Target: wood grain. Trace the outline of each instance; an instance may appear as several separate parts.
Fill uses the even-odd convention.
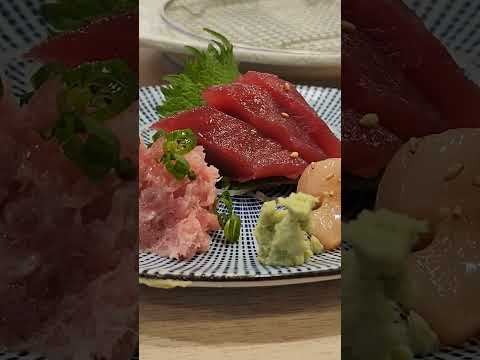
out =
[[[257,359],[264,356],[268,359],[336,359],[340,359],[340,281],[294,286],[247,289],[203,289],[193,288],[165,290],[142,287],[140,299],[140,354],[142,359],[176,359],[180,360],[201,359]]]
[[[306,359],[325,360],[340,360],[340,322],[341,312],[340,301],[341,291],[340,281],[329,282],[268,288],[236,289],[216,289],[194,288],[163,290],[141,286],[140,295],[140,359],[145,360],[254,360],[260,359],[275,360],[302,360]],[[157,85],[165,74],[179,72],[179,67],[170,61],[158,50],[140,48],[140,86]]]

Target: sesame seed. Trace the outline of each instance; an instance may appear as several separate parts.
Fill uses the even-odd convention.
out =
[[[289,114],[287,113],[283,112],[282,111],[281,116],[285,118],[289,118]]]
[[[344,31],[354,31],[356,30],[356,26],[352,23],[348,21],[344,20],[342,20],[341,23],[341,29]]]
[[[283,87],[285,91],[289,91],[290,89],[290,84],[288,83],[284,83],[284,86]]]
[[[444,180],[449,181],[454,179],[458,176],[460,175],[464,168],[464,165],[461,163],[457,163],[447,169],[447,172],[445,176],[444,175]]]
[[[334,176],[333,172],[332,174],[327,175],[325,179],[326,180],[328,181],[329,180],[333,178]]]
[[[379,118],[377,114],[373,113],[369,113],[367,114],[366,114],[361,118],[359,122],[361,126],[368,128],[375,128],[379,126]]]
[[[297,152],[292,152],[291,154],[290,152],[290,157],[294,158],[298,158],[299,157],[299,153]]]

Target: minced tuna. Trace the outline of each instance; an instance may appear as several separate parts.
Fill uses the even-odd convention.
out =
[[[198,146],[184,156],[197,176],[195,180],[178,180],[166,170],[165,166],[158,161],[163,155],[163,140],[159,139],[149,148],[140,143],[139,158],[139,185],[140,189],[139,202],[139,227],[140,249],[153,252],[160,255],[178,259],[188,259],[199,253],[207,251],[210,244],[209,231],[219,229],[219,225],[216,215],[212,212],[216,196],[215,184],[219,177],[219,172],[215,167],[206,165],[203,146]]]

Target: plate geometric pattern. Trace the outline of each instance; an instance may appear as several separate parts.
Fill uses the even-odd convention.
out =
[[[201,36],[205,27],[213,29],[225,35],[238,46],[262,49],[317,52],[327,51],[338,52],[340,48],[340,35],[341,31],[340,16],[340,0],[312,1],[298,1],[293,4],[291,0],[231,0],[227,2],[223,0],[171,0],[165,5],[163,17],[170,25],[192,36]]]
[[[208,252],[196,256],[190,260],[180,261],[162,257],[152,253],[141,252],[139,262],[139,272],[141,276],[154,278],[198,281],[203,280],[227,281],[237,280],[250,281],[306,277],[337,274],[340,270],[341,262],[341,251],[337,250],[314,256],[304,266],[288,267],[280,267],[264,266],[257,261],[257,245],[253,235],[253,231],[258,219],[263,201],[258,199],[253,193],[233,197],[235,212],[242,218],[241,240],[236,244],[225,244],[222,231],[213,232],[211,246]],[[299,86],[298,90],[338,136],[340,136],[340,114],[341,94],[339,90],[304,86]],[[155,108],[163,99],[160,87],[148,87],[140,89],[140,135],[146,143],[150,142],[152,132],[149,128],[151,124],[159,120]],[[296,189],[292,186],[284,185],[265,192],[266,197],[274,198],[287,195]]]
[[[278,69],[279,73],[295,70],[303,78],[318,80],[317,74],[331,78],[340,76],[341,28],[340,20],[341,0],[166,0],[141,0],[140,5],[140,20],[139,29],[141,44],[153,47],[161,47],[164,53],[185,54],[185,44],[198,48],[205,48],[210,36],[202,30],[207,27],[222,33],[230,39],[235,46],[235,54],[238,61],[242,63],[261,64]]]

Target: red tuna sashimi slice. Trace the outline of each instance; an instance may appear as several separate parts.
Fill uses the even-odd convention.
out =
[[[202,107],[193,110],[180,113],[156,123],[153,127],[157,129],[162,129],[169,131],[190,128],[197,136],[199,144],[203,145],[205,149],[207,162],[220,169],[222,175],[228,176],[239,181],[246,181],[270,177],[280,177],[297,178],[303,171],[308,164],[299,157],[292,157],[290,151],[283,149],[281,145],[273,140],[263,136],[252,126],[238,119],[223,113],[211,107]]]
[[[363,31],[374,41],[376,46],[382,49],[403,71],[406,77],[410,79],[415,85],[438,109],[447,120],[450,128],[469,127],[480,127],[480,88],[466,78],[447,50],[438,39],[427,30],[423,23],[402,1],[379,0],[342,1],[342,16],[356,26],[357,30]]]
[[[448,127],[447,121],[443,120],[427,99],[403,74],[401,68],[394,64],[381,50],[374,47],[369,39],[361,30],[349,32],[345,30],[342,34],[342,85],[343,95],[342,102],[345,108],[353,108],[363,113],[376,113],[379,117],[380,123],[401,138],[407,140],[412,137],[419,137],[445,131]]]
[[[328,126],[315,112],[296,89],[294,85],[272,74],[250,71],[240,77],[239,82],[259,86],[270,93],[276,104],[280,107],[282,112],[288,113],[295,121],[298,126],[310,135],[323,150],[328,157],[341,157],[341,145],[340,141],[332,132]]]
[[[359,121],[362,116],[357,112],[350,110],[342,111],[342,166],[354,175],[368,178],[377,176],[390,160],[403,142],[395,135],[383,127],[369,128],[360,126]]]
[[[292,117],[287,113],[282,113],[281,109],[274,103],[272,98],[268,92],[257,86],[238,83],[224,86],[215,86],[204,91],[203,96],[207,103],[221,111],[240,119],[252,125],[262,133],[278,142],[286,149],[292,152],[297,152],[306,160],[310,162],[323,160],[327,157],[323,150],[316,143],[298,124],[293,116]]]
[[[24,56],[28,58],[39,60],[46,63],[51,62],[59,62],[68,67],[74,67],[87,62],[99,61],[113,59],[120,59],[126,61],[129,65],[132,71],[138,72],[138,48],[132,46],[138,42],[138,14],[125,14],[112,17],[99,19],[79,30],[61,33],[34,48]]]

